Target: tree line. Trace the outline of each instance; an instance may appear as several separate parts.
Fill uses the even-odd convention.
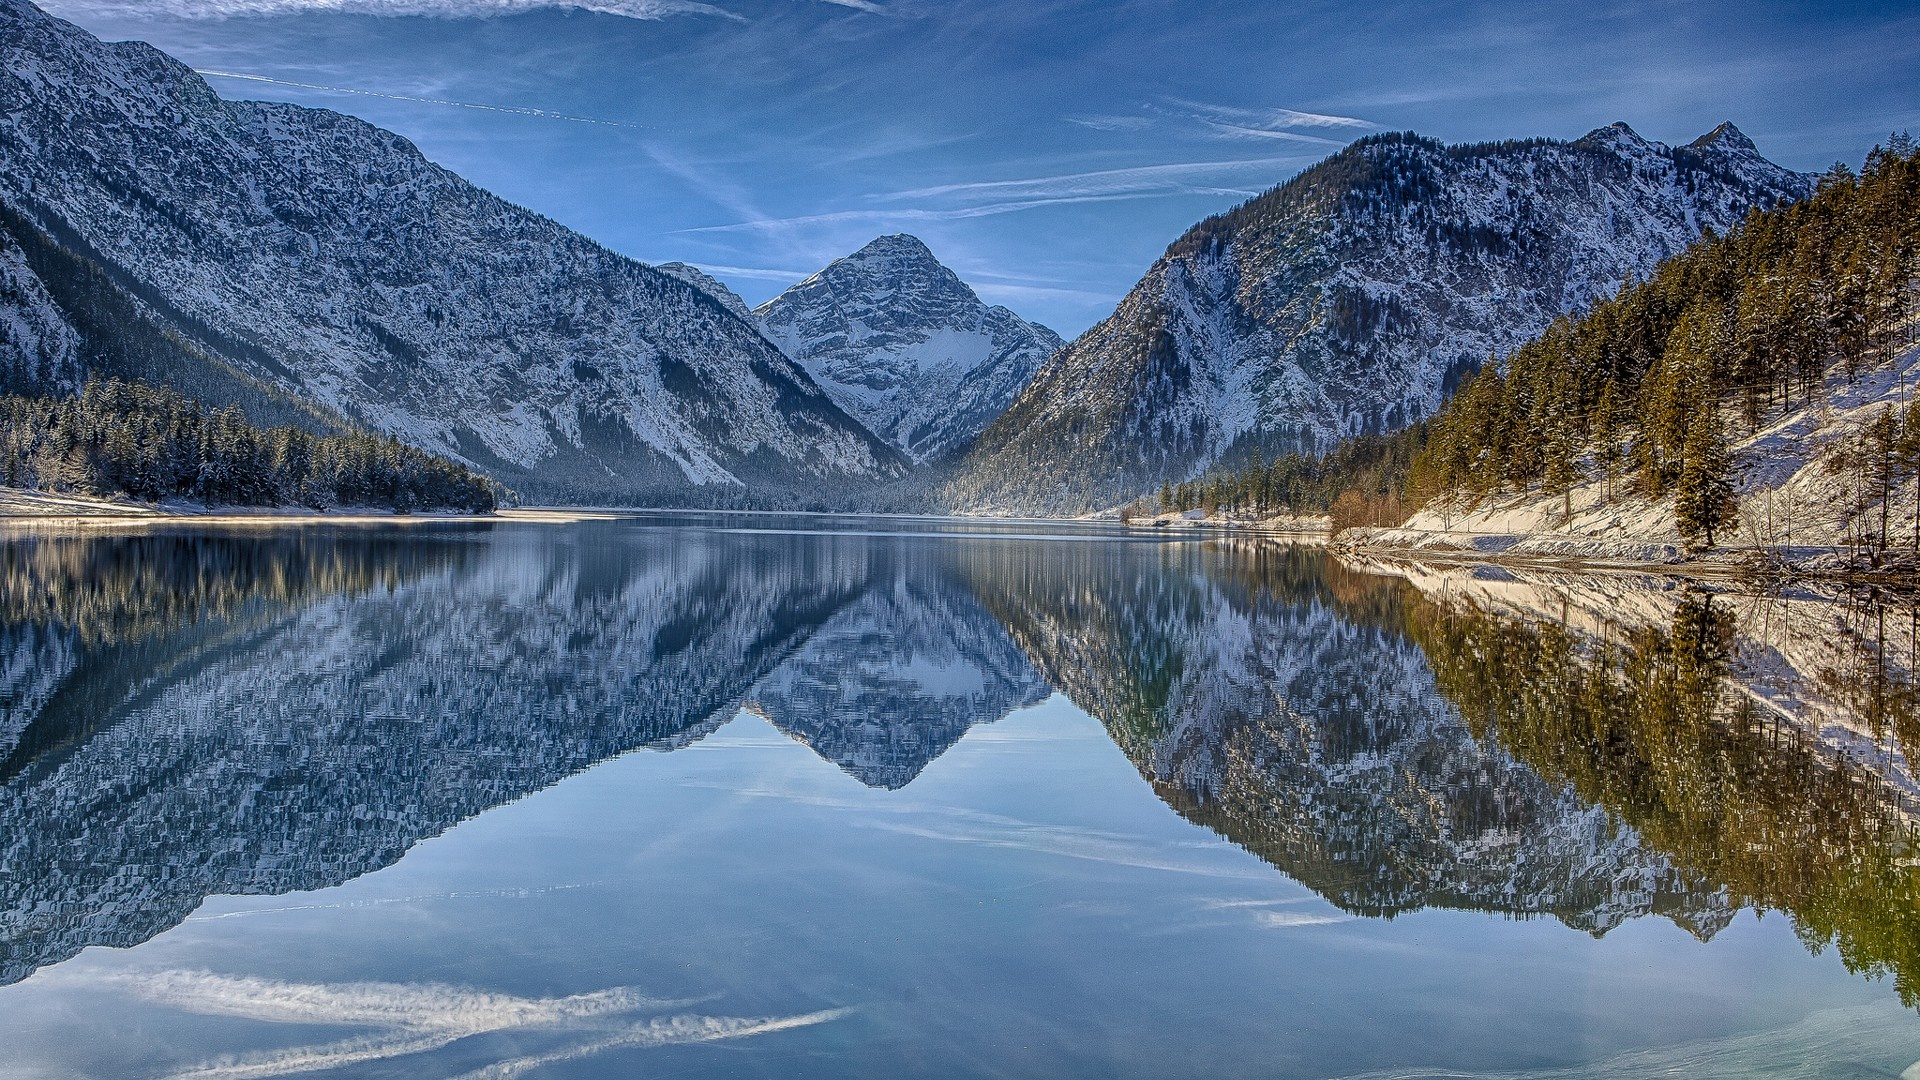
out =
[[[1580,315],[1559,318],[1540,336],[1467,378],[1430,421],[1395,434],[1347,439],[1322,458],[1294,454],[1162,489],[1164,509],[1334,511],[1335,526],[1395,523],[1435,498],[1479,497],[1503,491],[1544,491],[1568,498],[1579,485],[1601,481],[1609,499],[1627,490],[1653,500],[1671,496],[1679,530],[1692,543],[1711,547],[1735,522],[1730,443],[1790,409],[1817,400],[1830,377],[1857,378],[1913,342],[1920,287],[1920,152],[1904,133],[1872,151],[1859,173],[1834,165],[1808,200],[1753,214],[1724,236],[1708,235]],[[1873,421],[1865,445],[1840,454],[1835,467],[1853,467],[1882,511],[1896,485],[1920,483],[1920,398]],[[1892,544],[1882,512],[1877,544]]]
[[[1580,316],[1558,319],[1544,334],[1466,380],[1433,420],[1408,476],[1409,495],[1418,502],[1445,495],[1540,490],[1567,495],[1580,484],[1601,481],[1611,496],[1623,485],[1650,499],[1672,496],[1678,527],[1688,539],[1711,547],[1734,519],[1729,441],[1817,398],[1829,377],[1857,378],[1910,342],[1920,271],[1920,156],[1909,138],[1897,135],[1886,148],[1876,147],[1858,175],[1838,164],[1823,177],[1810,200],[1751,215],[1726,236],[1709,235]]]
[[[1256,450],[1251,463],[1239,468],[1217,468],[1200,478],[1175,484],[1164,483],[1157,497],[1162,511],[1202,510],[1210,515],[1221,513],[1267,517],[1282,514],[1297,516],[1331,514],[1336,528],[1401,521],[1409,511],[1405,491],[1411,467],[1426,438],[1426,424],[1420,423],[1392,434],[1357,436],[1340,441],[1325,455],[1290,452],[1270,460]]]
[[[98,496],[125,496],[150,502],[180,496],[216,506],[378,507],[403,512],[416,510],[492,511],[509,493],[494,480],[450,460],[365,431],[320,436],[288,425],[263,430],[249,423],[237,405],[211,410],[171,389],[136,381],[92,380],[74,397],[0,395],[0,482],[17,488]]]

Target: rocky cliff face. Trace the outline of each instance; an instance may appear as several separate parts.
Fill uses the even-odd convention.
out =
[[[403,138],[340,114],[285,105],[224,101],[186,67],[143,43],[106,44],[20,0],[0,3],[0,204],[9,238],[0,242],[0,348],[14,373],[59,385],[77,377],[76,348],[90,369],[159,378],[187,391],[318,426],[364,425],[492,470],[507,481],[551,495],[684,497],[686,492],[775,491],[887,481],[906,471],[901,456],[850,418],[730,307],[695,285],[611,252],[549,220],[502,201],[428,161]]]
[[[0,363],[8,383],[23,388],[34,386],[74,386],[85,377],[78,336],[27,260],[26,254],[8,233],[0,232]]]
[[[754,311],[768,337],[809,372],[838,404],[916,461],[926,462],[963,448],[1011,402],[1030,376],[1063,342],[1051,329],[1027,322],[1005,307],[989,307],[914,236],[884,236],[779,295]]]
[[[984,432],[945,495],[957,507],[992,510],[1079,512],[1193,476],[1227,455],[1325,447],[1341,436],[1398,429],[1431,414],[1458,378],[1677,252],[1708,228],[1725,231],[1756,208],[1805,196],[1811,179],[1772,165],[1729,123],[1688,146],[1664,147],[1617,123],[1572,142],[1541,140],[1453,147],[1409,134],[1365,138],[1265,195],[1198,225],[1173,244],[1111,316],[1054,356],[1000,419]]]
[[[654,265],[655,269],[695,287],[719,302],[743,321],[754,324],[754,317],[745,302],[725,284],[695,266],[677,261]]]

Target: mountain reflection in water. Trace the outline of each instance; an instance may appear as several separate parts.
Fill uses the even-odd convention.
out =
[[[393,863],[419,840],[634,748],[676,749],[751,710],[871,788],[902,789],[969,730],[1058,692],[1096,718],[1166,804],[1354,914],[1383,917],[1433,906],[1556,919],[1594,935],[1652,914],[1707,940],[1744,908],[1785,911],[1810,949],[1836,948],[1852,970],[1890,978],[1904,1003],[1920,1001],[1920,881],[1914,863],[1915,784],[1905,751],[1920,734],[1914,684],[1915,610],[1880,598],[1712,591],[1658,579],[1346,565],[1320,552],[1254,545],[641,527],[612,524],[23,536],[0,543],[0,982],[15,982],[90,945],[136,945],[180,922],[208,896],[325,888]]]

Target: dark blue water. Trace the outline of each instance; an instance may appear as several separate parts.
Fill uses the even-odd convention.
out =
[[[656,516],[609,522],[12,535],[0,554],[0,1076],[1028,1077],[1900,1076],[1920,1059],[1920,876],[1914,865],[1912,609],[1880,597],[1763,594],[1711,583],[1346,565],[1315,551],[1093,529],[786,518]]]

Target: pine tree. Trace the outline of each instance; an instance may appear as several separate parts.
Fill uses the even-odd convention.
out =
[[[1723,424],[1717,410],[1709,406],[1703,413],[1690,419],[1681,449],[1681,461],[1674,487],[1674,503],[1677,526],[1691,547],[1710,549],[1716,545],[1715,532],[1732,519],[1732,487],[1728,477],[1729,463]]]

